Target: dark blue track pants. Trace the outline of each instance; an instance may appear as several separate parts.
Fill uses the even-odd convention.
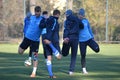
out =
[[[96,52],[96,53],[100,51],[99,45],[92,39],[89,40],[84,42],[79,42],[79,46],[81,55],[81,62],[82,68],[85,67],[86,67],[86,58],[85,60],[86,56],[86,49],[88,45],[92,50]]]

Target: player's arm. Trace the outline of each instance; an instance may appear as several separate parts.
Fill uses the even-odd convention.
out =
[[[65,21],[64,24],[64,30],[63,39],[65,43],[68,43],[69,41],[68,35],[69,33],[69,27],[67,21]]]
[[[63,38],[69,37],[68,36],[69,32],[69,28],[67,24],[67,21],[65,21],[64,24],[64,31]]]
[[[84,24],[83,26],[82,20],[78,19],[79,23],[79,27],[80,29],[84,29]]]
[[[39,26],[41,29],[46,28],[46,20],[47,19],[43,18],[42,19],[40,22]]]
[[[25,33],[26,27],[26,19],[25,17],[24,22],[23,33]]]

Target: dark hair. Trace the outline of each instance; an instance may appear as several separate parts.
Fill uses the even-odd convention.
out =
[[[60,11],[56,9],[56,10],[53,11],[53,15],[55,15],[59,14],[60,16]]]
[[[48,12],[47,11],[43,11],[42,15],[48,14]]]
[[[36,11],[34,12],[41,12],[41,7],[40,6],[36,6],[34,10]]]

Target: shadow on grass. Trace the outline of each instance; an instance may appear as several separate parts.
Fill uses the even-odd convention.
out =
[[[78,55],[76,63],[75,74],[73,76],[69,76],[68,74],[70,59],[70,55],[66,57],[63,57],[62,60],[58,61],[54,58],[53,59],[53,70],[54,74],[58,77],[56,80],[108,80],[106,79],[115,80],[120,79],[120,60],[119,56],[114,56],[114,57],[102,55],[101,54],[97,55],[92,54],[87,56],[87,68],[89,73],[88,75],[84,75],[81,73],[80,56],[81,55]],[[0,52],[0,80],[32,80],[29,76],[32,70],[32,66],[28,67],[25,67],[24,64],[25,59],[27,59],[28,55],[29,54],[18,55],[20,54],[14,53],[6,53]],[[46,66],[44,58],[42,54],[39,54],[39,63],[37,73],[37,77],[33,80],[49,80],[48,77],[48,73],[46,69]]]

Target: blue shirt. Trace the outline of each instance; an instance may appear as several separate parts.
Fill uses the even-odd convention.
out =
[[[83,19],[82,22],[84,26],[84,29],[80,29],[79,34],[79,42],[84,42],[89,40],[90,39],[94,38],[92,31],[90,27],[89,21],[87,19]]]
[[[39,41],[40,39],[41,32],[42,30],[39,26],[40,22],[42,19],[42,17],[41,16],[37,17],[34,15],[30,17],[30,24],[28,29],[25,35],[25,37],[31,40],[35,41]]]

